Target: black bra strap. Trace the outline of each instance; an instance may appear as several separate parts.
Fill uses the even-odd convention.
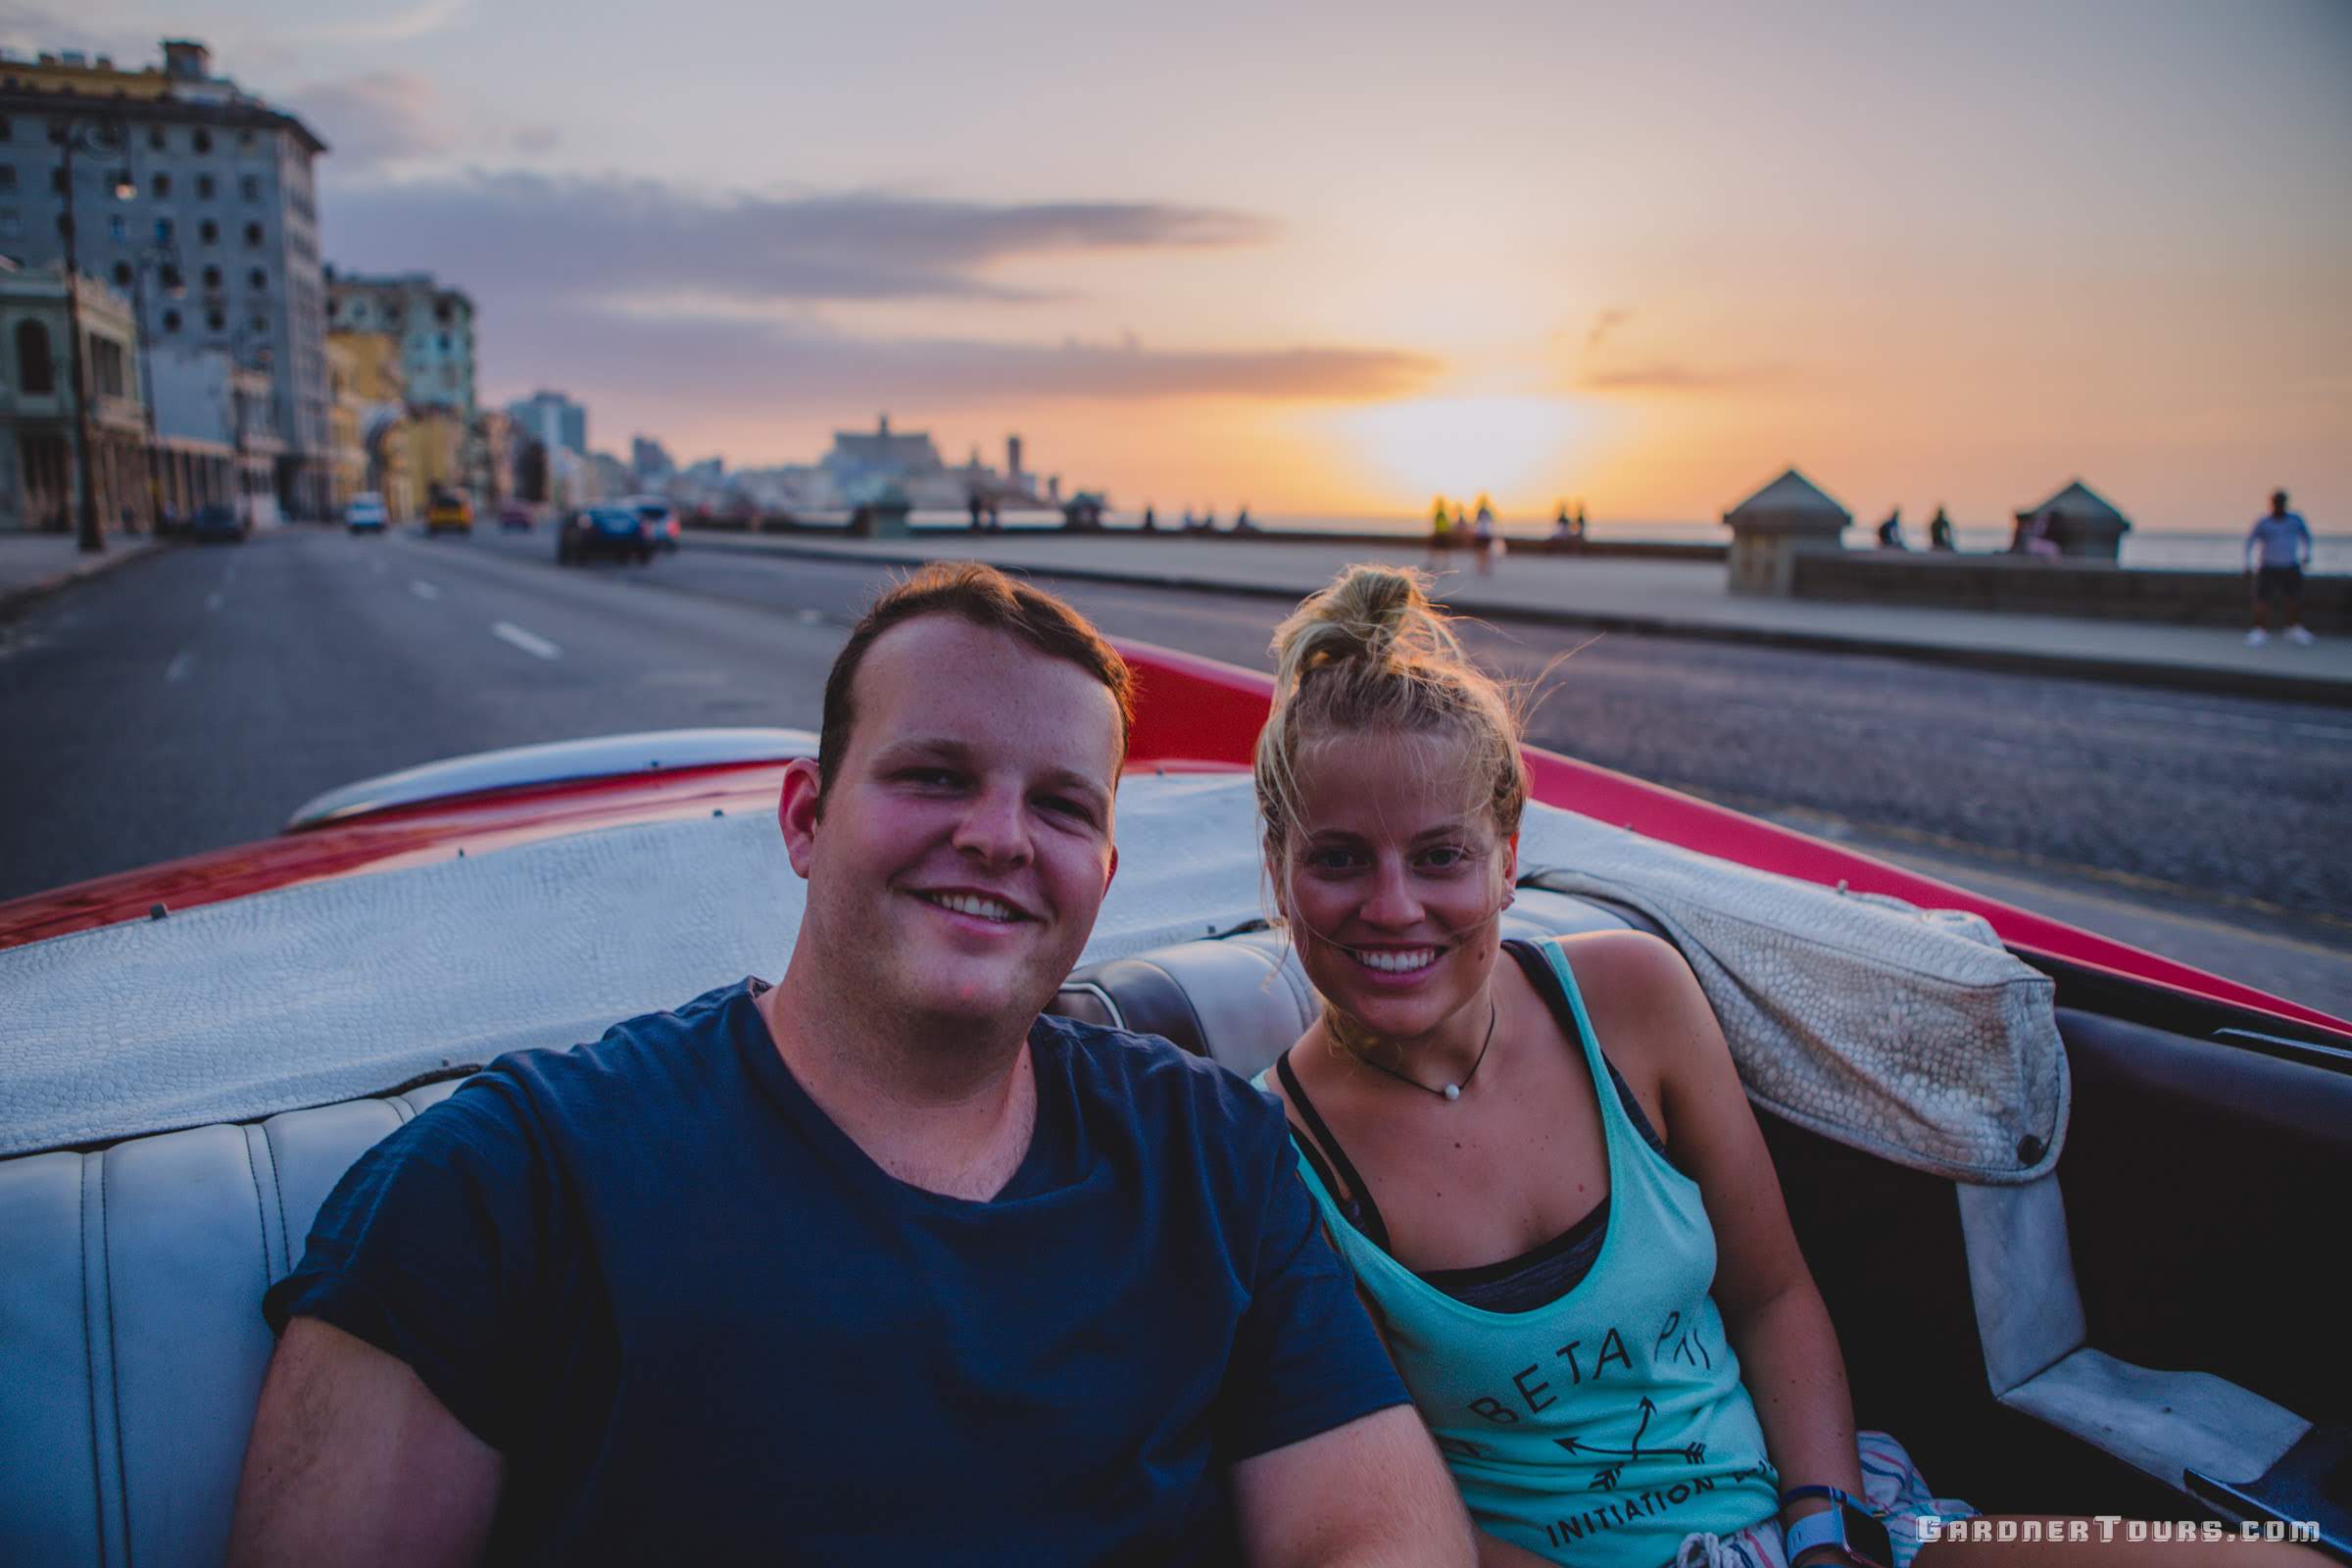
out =
[[[1310,1129],[1309,1157],[1329,1190],[1331,1169],[1313,1154],[1312,1145],[1320,1143],[1354,1200],[1352,1218],[1359,1229],[1385,1252],[1391,1250],[1389,1233],[1368,1188],[1303,1089],[1285,1052],[1276,1061],[1277,1073],[1293,1105],[1300,1112]],[[1340,1202],[1340,1194],[1333,1192],[1334,1200]]]

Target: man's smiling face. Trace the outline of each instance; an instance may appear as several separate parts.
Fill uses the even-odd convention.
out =
[[[1046,1004],[1084,948],[1115,865],[1110,818],[1121,736],[1119,711],[1108,689],[1085,669],[952,613],[934,613],[895,625],[875,639],[855,678],[855,724],[818,811],[811,778],[787,783],[783,813],[788,849],[809,887],[807,915],[822,963],[857,975],[831,990],[869,997],[879,1015],[948,1024],[1022,1026]]]

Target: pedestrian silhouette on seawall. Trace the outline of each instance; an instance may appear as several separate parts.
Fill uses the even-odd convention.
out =
[[[1491,575],[1502,548],[1494,512],[1488,497],[1482,494],[1478,500],[1476,516],[1473,526],[1473,540],[1477,554],[1477,569],[1480,575]]]
[[[1908,548],[1902,536],[1899,507],[1895,507],[1878,527],[1877,538],[1879,546],[1884,549],[1904,550]]]
[[[1953,552],[1956,548],[1952,524],[1944,508],[1939,504],[1929,524],[1929,549],[1935,552]]]
[[[2312,538],[2304,518],[2287,509],[2288,493],[2279,489],[2271,496],[2271,512],[2255,521],[2246,538],[2246,569],[2251,579],[2253,626],[2245,637],[2249,647],[2260,647],[2269,641],[2268,607],[2273,603],[2284,604],[2286,623],[2284,634],[2290,641],[2308,646],[2315,638],[2300,622],[2300,601],[2303,571],[2312,555]]]

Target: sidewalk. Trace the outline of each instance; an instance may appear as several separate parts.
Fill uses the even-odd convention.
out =
[[[0,531],[0,616],[9,615],[67,583],[107,571],[160,548],[153,535],[107,534],[105,552],[85,556],[78,550],[76,536],[71,532],[39,532]]]
[[[1982,668],[2070,676],[2129,684],[2352,706],[2352,636],[2327,635],[2310,648],[2276,639],[2264,649],[2247,648],[2239,629],[1738,596],[1727,592],[1723,564],[1508,555],[1484,578],[1458,553],[1444,560],[1436,591],[1455,609],[1484,618],[1886,656]],[[1097,581],[1300,599],[1351,561],[1371,559],[1423,566],[1429,555],[1417,541],[1403,540],[1384,552],[1359,544],[948,531],[891,540],[836,540],[801,535],[756,535],[698,529],[687,533],[688,548],[903,564],[942,558],[981,560],[1007,568]]]

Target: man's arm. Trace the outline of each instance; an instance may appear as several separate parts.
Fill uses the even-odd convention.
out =
[[[404,1361],[316,1318],[298,1317],[289,1323],[269,1369],[244,1463],[227,1557],[233,1568],[274,1568],[278,1565],[467,1564],[479,1561],[487,1543],[503,1478],[503,1457],[452,1415]]]
[[[1231,1469],[1230,1484],[1245,1560],[1260,1568],[1302,1568],[1309,1564],[1372,1568],[1470,1568],[1476,1558],[1467,1515],[1426,1431],[1410,1406],[1396,1404],[1306,1439],[1240,1461]]]

